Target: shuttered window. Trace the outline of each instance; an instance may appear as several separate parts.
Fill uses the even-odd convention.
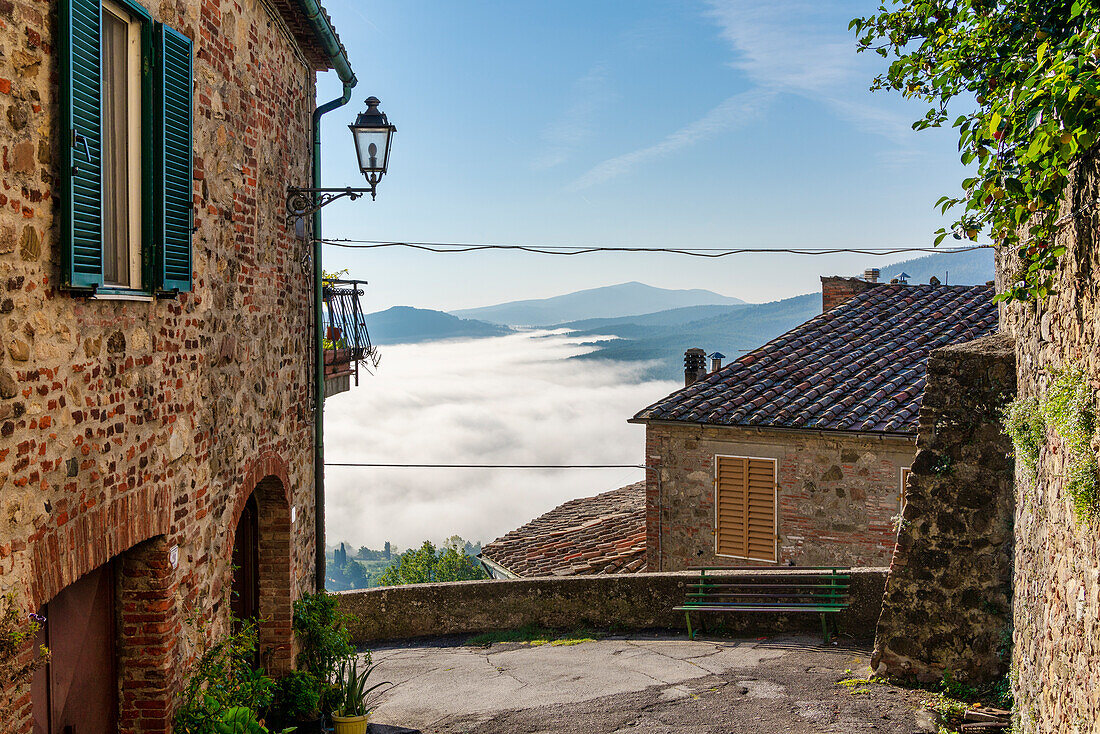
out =
[[[193,48],[187,37],[152,20],[145,8],[128,0],[61,0],[59,7],[60,82],[62,139],[67,145],[61,159],[62,222],[62,287],[83,292],[132,291],[170,293],[191,290],[191,197]],[[128,75],[129,61],[116,68],[111,66],[125,33],[140,40],[139,73]],[[104,17],[113,24],[116,19],[133,24],[134,31],[104,26]]]
[[[776,561],[777,530],[776,525],[776,462],[771,459],[745,457],[717,456],[715,466],[716,512],[716,551],[718,555],[757,560]]]

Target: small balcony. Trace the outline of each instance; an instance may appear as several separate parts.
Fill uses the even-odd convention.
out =
[[[350,390],[352,382],[357,386],[361,367],[369,371],[378,364],[380,356],[376,348],[371,344],[360,301],[367,281],[334,279],[324,280],[322,293],[324,338],[323,343],[325,390],[325,398]]]

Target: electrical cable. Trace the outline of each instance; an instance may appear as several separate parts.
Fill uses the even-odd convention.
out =
[[[650,468],[644,465],[626,464],[599,464],[577,465],[551,464],[467,464],[445,463],[370,463],[348,462],[325,462],[324,467],[362,467],[385,468],[426,468],[503,469],[642,469]]]
[[[793,248],[722,248],[700,247],[599,246],[547,245],[538,246],[522,245],[455,243],[406,242],[371,240],[356,240],[341,238],[329,238],[321,241],[326,245],[349,249],[372,249],[400,247],[442,254],[453,254],[492,250],[515,251],[540,254],[570,256],[597,253],[656,253],[675,254],[707,258],[717,258],[742,254],[789,254],[818,256],[822,255],[853,254],[873,256],[885,256],[907,253],[931,253],[958,254],[984,249],[991,249],[992,245],[972,245],[949,248],[922,246],[903,246],[884,248],[833,248],[815,247]]]

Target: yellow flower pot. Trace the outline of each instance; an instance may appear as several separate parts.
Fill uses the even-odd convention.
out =
[[[347,717],[334,715],[331,717],[334,725],[335,734],[366,734],[368,730],[369,714],[368,715],[354,716]]]

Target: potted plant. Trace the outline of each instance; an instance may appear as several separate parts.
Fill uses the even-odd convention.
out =
[[[296,662],[298,671],[310,675],[318,693],[320,714],[328,716],[334,709],[333,701],[336,695],[334,680],[339,663],[355,654],[347,627],[350,617],[339,612],[335,596],[322,591],[315,594],[306,594],[293,603],[293,627],[299,646]]]
[[[370,664],[369,653],[365,669],[359,670],[359,660],[355,658],[341,662],[334,682],[334,706],[332,718],[336,734],[366,734],[369,720],[371,695],[375,690],[391,683],[387,681],[368,686],[368,678],[377,665]]]
[[[291,727],[299,734],[324,734],[323,717],[320,709],[321,699],[321,687],[313,675],[308,672],[298,670],[291,673],[275,681],[273,701],[267,713],[266,720],[272,728]]]

